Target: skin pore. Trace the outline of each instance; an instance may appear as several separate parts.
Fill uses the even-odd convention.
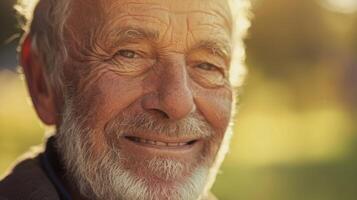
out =
[[[64,66],[64,79],[63,104],[59,111],[64,114],[53,123],[58,124],[57,146],[68,171],[66,180],[74,192],[78,187],[82,194],[72,193],[79,199],[168,199],[173,200],[186,199],[191,200],[197,199],[203,189],[209,169],[213,163],[231,116],[232,90],[228,80],[228,74],[231,57],[231,48],[232,20],[227,2],[219,0],[104,0],[95,1],[77,0],[71,2],[71,11],[66,23],[65,39],[69,57]]]

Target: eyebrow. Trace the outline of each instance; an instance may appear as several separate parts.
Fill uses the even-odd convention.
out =
[[[115,30],[114,34],[117,38],[118,41],[123,42],[121,41],[140,39],[145,39],[149,40],[156,41],[159,39],[159,32],[157,31],[146,28],[144,28],[133,26],[125,26]]]
[[[120,42],[133,40],[140,39],[154,41],[158,41],[161,34],[157,31],[149,28],[145,28],[134,26],[125,26],[115,30],[115,37],[116,35],[118,41]],[[231,59],[231,53],[232,49],[231,42],[224,39],[216,38],[212,39],[207,39],[198,41],[194,46],[189,49],[189,51],[204,49],[212,53],[212,55],[217,55],[223,58],[227,61]]]
[[[191,50],[197,50],[201,49],[206,50],[210,52],[214,55],[217,55],[223,58],[227,61],[229,61],[231,58],[232,47],[230,42],[225,40],[217,39],[210,39],[206,40],[202,40],[197,43]]]

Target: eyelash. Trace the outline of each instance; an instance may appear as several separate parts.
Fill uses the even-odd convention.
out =
[[[203,62],[198,64],[194,67],[196,67],[202,70],[211,71],[217,71],[223,75],[225,78],[225,71],[221,68],[217,66],[214,64],[207,62]],[[208,65],[208,66],[212,68],[210,69],[206,69],[200,65]]]
[[[213,70],[219,70],[218,67],[213,64],[206,62],[204,62],[197,65],[197,67],[199,67],[201,69],[209,71],[213,71],[212,70],[213,67],[214,69]],[[209,69],[207,69],[207,66],[211,68]],[[204,67],[202,67],[203,64]]]
[[[115,54],[125,58],[129,59],[133,59],[139,57],[139,54],[132,50],[127,49],[124,49],[120,50]],[[131,56],[125,55],[125,53],[130,53],[133,55]]]
[[[207,62],[203,62],[198,64],[194,67],[200,68],[199,69],[207,71],[216,71],[220,72],[225,78],[225,71],[223,70],[219,67],[214,64]],[[121,49],[115,54],[122,57],[126,59],[131,59],[140,58],[140,56],[136,51],[128,49]],[[129,55],[124,55],[127,53],[129,53]]]

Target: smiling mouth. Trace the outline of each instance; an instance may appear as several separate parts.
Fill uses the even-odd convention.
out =
[[[130,141],[139,145],[143,145],[152,147],[157,148],[181,148],[193,146],[198,140],[197,139],[186,141],[174,142],[170,142],[147,139],[133,136],[125,136],[124,138]]]

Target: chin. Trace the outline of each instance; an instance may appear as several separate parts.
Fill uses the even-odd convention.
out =
[[[113,187],[116,194],[112,194],[113,197],[119,197],[130,200],[155,200],[159,199],[166,200],[166,199],[173,200],[197,200],[202,193],[207,181],[209,168],[205,165],[198,164],[194,165],[189,164],[176,159],[165,157],[156,157],[150,160],[134,161],[129,158],[125,158],[121,159],[121,163],[114,169],[121,169],[116,171],[110,170],[114,179],[113,183],[115,183]]]
[[[178,179],[172,178],[154,176],[147,171],[148,176],[129,175],[127,180],[131,185],[127,184],[127,188],[130,188],[126,194],[123,194],[123,190],[118,191],[119,195],[118,196],[124,195],[125,199],[150,200],[155,200],[159,199],[166,200],[197,200],[202,193],[205,185],[208,172],[208,169],[204,167],[196,168],[190,175],[183,176]]]

